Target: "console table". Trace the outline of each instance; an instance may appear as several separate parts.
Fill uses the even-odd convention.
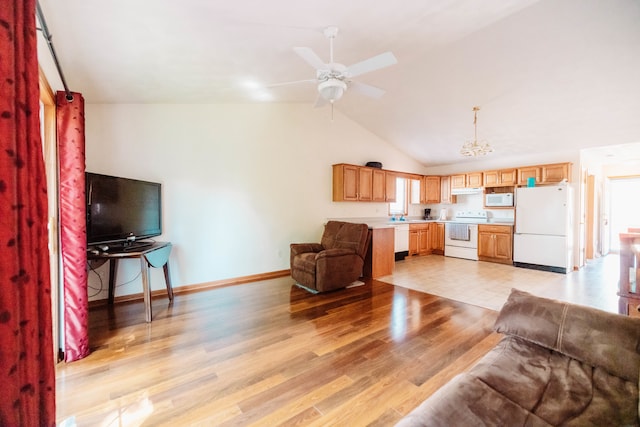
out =
[[[159,268],[163,268],[167,292],[170,301],[173,301],[173,293],[170,276],[169,265],[168,261],[172,246],[170,242],[154,242],[148,246],[144,246],[140,248],[126,251],[121,249],[104,252],[88,254],[88,260],[100,260],[109,261],[109,277],[108,304],[114,304],[115,286],[118,260],[128,258],[136,258],[140,259],[145,310],[145,318],[146,322],[151,322],[152,318],[151,295],[150,279],[149,274],[150,267]]]

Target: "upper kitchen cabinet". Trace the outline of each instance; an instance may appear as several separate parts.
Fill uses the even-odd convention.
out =
[[[428,204],[441,203],[441,177],[437,176],[423,176],[424,188],[424,199],[423,203]]]
[[[333,201],[394,202],[396,197],[396,173],[375,168],[345,164],[335,164],[333,167]]]
[[[571,163],[558,163],[556,164],[552,164],[522,167],[518,168],[517,173],[518,180],[516,184],[524,186],[528,184],[528,178],[534,178],[536,184],[549,184],[558,183],[564,180],[571,181]]]
[[[510,169],[499,170],[489,171],[485,171],[483,174],[483,183],[484,187],[493,187],[508,186],[512,186],[516,185],[517,175],[517,170],[514,168]]]
[[[410,179],[410,204],[431,204],[440,203],[441,197],[440,176],[415,176]]]
[[[372,169],[372,201],[377,202],[386,202],[386,180],[385,171],[380,169]]]
[[[385,171],[385,201],[389,203],[396,202],[396,184],[397,174],[393,172],[389,171]]]
[[[460,174],[451,176],[451,188],[468,188],[483,187],[483,172],[473,172],[475,173]]]
[[[452,204],[457,202],[457,196],[452,195],[451,188],[451,177],[447,176],[440,177],[441,187],[441,199],[440,203],[447,204]]]
[[[358,201],[358,181],[359,167],[351,165],[341,164],[333,165],[333,201]]]

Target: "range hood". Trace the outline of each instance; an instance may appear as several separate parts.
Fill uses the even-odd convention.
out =
[[[481,187],[474,187],[472,188],[452,188],[451,190],[451,194],[454,195],[478,194],[483,192],[483,188]]]

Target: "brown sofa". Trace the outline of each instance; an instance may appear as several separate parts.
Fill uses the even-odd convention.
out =
[[[609,313],[595,309],[538,297],[513,289],[496,322],[495,330],[505,334],[501,341],[468,372],[458,375],[399,422],[397,426],[559,426],[636,426],[640,424],[640,409],[638,395],[640,376],[640,319]]]
[[[326,224],[320,243],[290,243],[290,258],[291,276],[299,284],[312,291],[323,292],[343,288],[350,284],[362,276],[365,256],[368,248],[370,237],[368,226],[363,224],[335,221],[330,221]]]

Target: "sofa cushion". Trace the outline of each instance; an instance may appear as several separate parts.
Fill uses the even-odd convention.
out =
[[[549,426],[551,425],[494,390],[479,379],[469,375],[462,374],[455,377],[432,395],[398,423],[395,427],[426,426]]]
[[[600,367],[612,374],[637,383],[640,366],[640,319],[609,313],[592,308],[534,296],[525,292],[513,289],[507,301],[500,312],[495,324],[495,331],[509,335],[514,335],[594,366]]]

